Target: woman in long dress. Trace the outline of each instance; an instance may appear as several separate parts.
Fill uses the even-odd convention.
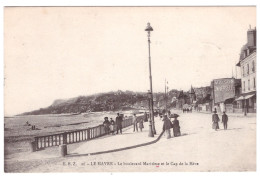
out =
[[[112,117],[111,119],[110,117],[110,124],[109,128],[110,126],[110,130],[112,134],[113,135],[114,135],[115,127],[115,122]]]
[[[104,120],[106,121],[103,122],[104,128],[104,130],[106,134],[109,134],[110,129],[109,128],[110,123],[107,116],[106,118],[105,116]]]
[[[215,110],[213,115],[212,116],[212,123],[213,121],[212,125],[212,129],[215,129],[216,132],[218,128],[219,130],[219,124],[218,123],[220,120],[218,116],[218,114],[215,114],[218,112]]]
[[[143,118],[140,118],[139,123],[139,128],[142,133],[142,129],[144,128],[143,122]]]
[[[181,135],[179,123],[179,119],[178,121],[176,116],[175,118],[174,116],[174,120],[172,121],[173,125],[173,129],[174,137],[177,137]]]

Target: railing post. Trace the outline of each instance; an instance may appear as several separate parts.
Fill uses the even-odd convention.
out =
[[[60,150],[60,155],[61,157],[65,157],[67,154],[67,145],[65,144],[63,144],[59,146]]]
[[[63,133],[63,144],[67,144],[67,133],[65,133],[67,132]]]
[[[38,146],[39,142],[38,144],[39,140],[38,142],[38,137],[36,137],[35,140],[36,147],[35,147],[37,151],[39,148],[39,144]]]
[[[91,129],[87,128],[87,140],[91,139],[90,138],[90,130]]]
[[[30,150],[31,152],[35,152],[36,150],[36,141],[35,140],[31,142],[30,143]]]

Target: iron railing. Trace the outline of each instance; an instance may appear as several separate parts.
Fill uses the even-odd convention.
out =
[[[35,146],[35,150],[38,150],[43,149],[48,147],[57,146],[64,144],[70,144],[75,143],[91,140],[108,134],[105,132],[104,125],[99,125],[97,126],[79,130],[69,131],[61,133],[53,134],[49,135],[39,136],[34,137],[35,141],[34,140]],[[132,117],[130,118],[123,120],[122,124],[122,128],[125,128],[130,126],[133,124],[132,121],[133,118]],[[137,117],[141,117],[143,116],[139,116]]]

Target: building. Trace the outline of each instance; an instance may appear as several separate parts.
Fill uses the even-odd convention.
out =
[[[177,97],[176,108],[179,109],[183,109],[183,107],[185,104],[189,105],[191,104],[190,101],[189,93],[187,92],[183,92],[183,90],[182,90],[178,93]]]
[[[207,87],[202,87],[194,88],[195,93],[196,97],[196,100],[200,100],[206,97],[207,97],[208,94],[211,94],[211,87],[209,86],[205,86]]]
[[[231,112],[235,112],[234,107],[235,109],[237,105],[236,100],[240,95],[241,87],[241,81],[240,79],[230,78],[222,78],[218,79],[214,79],[211,83],[212,92],[211,90],[212,105],[211,109],[212,111],[216,109],[219,112],[224,112],[222,111]]]
[[[241,75],[241,85],[242,87],[241,94],[236,100],[238,103],[238,107],[236,108],[242,112],[248,113],[246,112],[251,112],[255,113],[256,111],[256,29],[249,29],[247,32],[247,43],[242,47],[240,55],[239,61],[236,65],[240,67]]]
[[[206,94],[208,95],[200,99],[196,102],[196,109],[199,111],[206,111],[211,112],[212,108],[211,110],[212,102],[211,96],[210,94]]]
[[[205,86],[207,87],[202,87],[194,88],[194,90],[196,98],[195,106],[194,106],[196,110],[201,111],[211,111],[211,104],[212,106],[211,101],[212,101],[211,96],[211,87],[209,86]]]

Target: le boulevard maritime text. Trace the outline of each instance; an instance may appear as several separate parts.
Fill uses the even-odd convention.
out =
[[[197,166],[200,164],[196,162],[163,162],[159,163],[153,162],[87,162],[89,163],[85,162],[80,163],[76,162],[63,162],[63,166],[112,166],[116,165],[121,166],[155,166]]]

